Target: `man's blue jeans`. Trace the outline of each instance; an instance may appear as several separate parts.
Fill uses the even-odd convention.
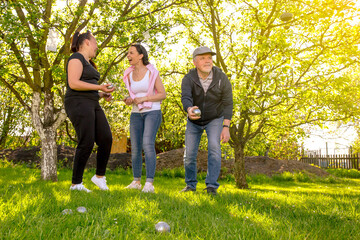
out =
[[[130,120],[130,128],[131,150],[131,154],[133,174],[135,181],[140,181],[141,177],[142,169],[142,150],[144,150],[145,158],[146,169],[146,173],[147,179],[145,180],[152,183],[155,175],[156,163],[156,158],[155,143],[156,135],[162,120],[162,115],[161,110],[156,110],[142,113],[131,113]]]
[[[207,174],[205,182],[207,187],[212,187],[216,189],[219,187],[219,183],[217,181],[220,173],[221,163],[221,155],[220,136],[222,131],[223,117],[213,120],[204,126],[200,126],[195,124],[188,120],[187,121],[185,136],[185,150],[184,155],[185,177],[185,181],[188,186],[196,190],[197,180],[197,156],[199,144],[204,130],[205,130],[207,135],[208,141],[208,165]]]

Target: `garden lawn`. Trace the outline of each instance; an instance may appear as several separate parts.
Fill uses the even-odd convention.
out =
[[[68,169],[60,169],[58,173],[59,182],[40,181],[40,170],[2,163],[0,170],[0,239],[203,239],[347,239],[360,239],[360,179],[333,178],[310,180],[305,177],[306,182],[300,182],[288,177],[279,177],[271,179],[265,176],[248,177],[250,189],[246,190],[237,189],[233,180],[220,180],[219,196],[211,197],[203,191],[205,187],[204,180],[199,181],[197,192],[178,193],[185,186],[183,178],[165,177],[159,172],[155,180],[156,194],[145,193],[135,190],[124,189],[132,180],[131,171],[120,170],[108,172],[106,176],[110,192],[99,191],[90,180],[95,170],[86,171],[84,175],[84,185],[94,191],[90,193],[69,191],[72,171]],[[166,221],[171,227],[171,233],[156,233],[154,225],[160,221]],[[80,213],[75,210],[81,205],[87,209],[87,213]],[[62,215],[63,209],[71,209],[73,213]]]

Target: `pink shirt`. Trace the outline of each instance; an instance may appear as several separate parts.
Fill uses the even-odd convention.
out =
[[[156,94],[156,88],[154,92],[155,81],[158,76],[159,76],[159,71],[151,64],[146,65],[146,66],[150,72],[150,79],[148,91],[147,90],[146,96],[149,96]],[[130,81],[129,74],[133,71],[135,67],[134,66],[130,66],[130,67],[126,69],[124,75],[123,80],[125,84],[131,98],[133,99],[136,97],[135,95],[131,90],[130,85]],[[151,108],[152,106],[152,102],[143,102],[142,104],[138,104],[138,106],[139,110],[140,110],[144,108]]]

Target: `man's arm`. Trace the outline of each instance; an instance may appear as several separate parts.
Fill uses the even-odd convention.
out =
[[[191,81],[186,74],[182,80],[181,89],[181,99],[184,111],[187,112],[189,107],[193,107],[193,101],[192,92]]]
[[[223,124],[223,128],[221,134],[220,139],[222,143],[227,143],[229,141],[230,137],[229,127],[230,125],[230,120],[228,119],[224,119]]]
[[[228,142],[230,138],[230,134],[229,129],[232,116],[233,106],[233,102],[232,87],[230,82],[226,75],[224,74],[225,75],[224,80],[224,84],[222,90],[222,103],[224,107],[224,115],[223,128],[222,130],[220,140],[221,138],[222,143],[224,143]]]

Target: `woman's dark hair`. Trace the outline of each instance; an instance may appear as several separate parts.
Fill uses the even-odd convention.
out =
[[[131,44],[131,46],[136,48],[136,49],[139,54],[143,54],[143,56],[142,61],[144,65],[146,65],[150,64],[148,57],[148,54],[146,50],[141,44],[135,43],[133,44]]]
[[[75,33],[72,39],[71,50],[73,53],[78,52],[80,47],[83,43],[85,39],[86,39],[90,40],[92,36],[90,31],[88,30],[87,32],[80,34],[79,32],[75,32]]]
[[[83,43],[85,39],[86,39],[90,40],[92,36],[90,31],[88,30],[87,32],[80,34],[79,32],[75,32],[75,33],[72,39],[71,47],[71,51],[75,53],[76,52],[78,52],[80,47]],[[97,69],[97,67],[93,60],[91,58],[89,61],[92,66],[96,69]]]

